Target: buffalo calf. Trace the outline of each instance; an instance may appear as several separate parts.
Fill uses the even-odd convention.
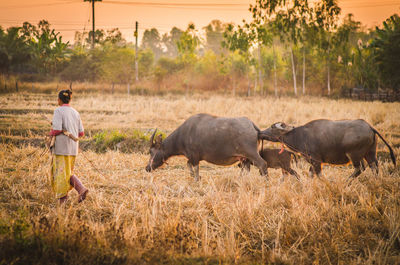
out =
[[[292,155],[297,163],[296,155],[289,151],[285,150],[284,149],[282,153],[280,149],[270,149],[264,148],[260,151],[260,155],[266,162],[268,168],[272,168],[277,169],[282,168],[282,181],[287,174],[292,175],[299,179],[297,172],[291,168]],[[250,170],[250,166],[252,163],[247,159],[241,161],[238,165],[242,170],[246,169],[248,171]]]

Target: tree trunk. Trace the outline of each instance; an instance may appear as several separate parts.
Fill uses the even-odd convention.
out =
[[[273,60],[274,76],[274,87],[275,97],[278,97],[277,82],[277,78],[276,61],[276,57],[274,45],[273,46]]]
[[[259,44],[258,54],[259,60],[259,64],[258,75],[259,79],[260,93],[262,95],[264,95],[264,87],[263,83],[262,68],[261,51],[261,44]]]
[[[292,68],[293,79],[294,87],[294,93],[296,97],[297,95],[297,87],[296,72],[295,68],[294,59],[293,50],[291,46],[290,47],[291,56]]]
[[[254,78],[254,87],[253,94],[256,95],[258,83],[257,85],[257,78]]]
[[[18,91],[18,83],[17,79],[15,83],[16,91],[17,93]]]
[[[248,85],[247,96],[250,97],[251,95],[251,85],[250,76],[249,72],[247,73]]]
[[[114,82],[112,82],[112,94],[114,94]]]
[[[328,95],[329,97],[331,93],[330,80],[330,37],[328,41],[327,59],[327,85]]]
[[[330,64],[328,60],[327,65],[327,83],[328,95],[329,97],[331,93],[330,80]]]
[[[328,59],[326,63],[327,77],[328,94],[329,97],[331,94],[331,71],[329,61],[329,51],[328,54]]]
[[[236,82],[234,74],[232,77],[232,95],[235,96],[236,94]]]
[[[71,91],[72,91],[72,81],[71,81],[69,86]]]
[[[127,92],[129,96],[130,94],[130,82],[128,82],[127,87]]]
[[[306,73],[305,66],[306,68],[305,59],[305,46],[303,46],[303,78],[302,82],[303,80],[302,87],[302,94],[305,95],[306,88],[305,87],[305,71]]]

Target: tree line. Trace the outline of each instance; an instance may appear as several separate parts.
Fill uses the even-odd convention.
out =
[[[311,5],[307,0],[285,1],[258,0],[248,9],[252,14],[252,20],[238,25],[230,24],[215,20],[202,29],[197,29],[194,24],[189,24],[186,29],[172,28],[168,33],[162,34],[155,28],[145,30],[137,55],[134,44],[126,41],[118,29],[106,30],[99,29],[95,33],[95,48],[91,49],[91,32],[76,32],[73,43],[65,42],[58,32],[51,28],[50,23],[42,19],[36,26],[26,22],[20,27],[0,28],[0,71],[6,78],[12,76],[22,81],[40,82],[48,81],[85,82],[116,84],[143,86],[161,90],[165,89],[204,90],[214,91],[218,90],[229,91],[233,93],[262,94],[272,93],[277,96],[284,93],[297,95],[306,94],[340,95],[353,88],[363,89],[371,92],[380,89],[400,91],[400,18],[396,13],[385,20],[381,26],[373,29],[367,29],[350,14],[340,19],[341,8],[332,0],[322,0]],[[139,83],[135,79],[135,60],[138,61]]]

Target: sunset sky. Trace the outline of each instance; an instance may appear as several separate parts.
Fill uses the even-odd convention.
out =
[[[190,1],[176,0],[172,1],[162,0],[105,0],[96,3],[96,28],[110,29],[118,27],[128,41],[132,41],[135,21],[139,21],[139,31],[141,35],[145,29],[156,27],[161,34],[167,32],[174,26],[185,29],[190,22],[194,23],[197,29],[201,29],[214,19],[218,19],[224,22],[241,23],[242,19],[250,20],[251,16],[248,7],[255,0],[218,0],[212,1],[194,0]],[[5,0],[0,0],[0,25],[4,28],[12,26],[20,26],[25,20],[35,24],[42,19],[48,20],[55,29],[60,32],[66,40],[73,41],[75,31],[91,30],[91,4],[82,0],[15,0],[11,1]],[[400,0],[339,0],[339,5],[342,9],[342,14],[353,13],[356,19],[369,27],[380,25],[386,18],[395,13],[400,13]]]

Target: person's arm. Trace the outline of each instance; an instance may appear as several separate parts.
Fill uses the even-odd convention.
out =
[[[78,137],[83,137],[84,135],[84,130],[82,122],[80,118],[79,119],[79,133]]]
[[[62,118],[61,114],[57,108],[54,112],[52,123],[52,128],[49,134],[51,136],[56,136],[62,133]]]
[[[62,133],[62,130],[57,130],[51,129],[51,132],[50,130],[49,136],[56,136]]]

